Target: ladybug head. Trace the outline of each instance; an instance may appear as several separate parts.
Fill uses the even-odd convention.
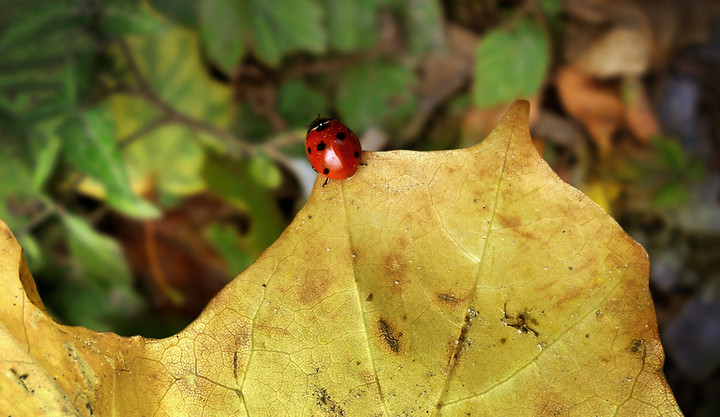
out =
[[[318,117],[309,124],[310,125],[304,126],[308,129],[307,132],[308,133],[313,130],[327,123],[334,119],[327,117]]]

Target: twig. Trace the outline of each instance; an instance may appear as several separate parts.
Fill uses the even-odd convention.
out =
[[[121,149],[126,147],[141,137],[151,132],[165,124],[167,124],[171,119],[164,115],[157,118],[149,123],[138,129],[134,132],[119,141],[119,146]]]
[[[29,233],[33,229],[49,218],[51,215],[56,213],[56,207],[53,203],[48,205],[45,205],[43,210],[38,213],[25,224],[17,230],[15,234],[17,239]]]
[[[120,50],[128,64],[130,71],[138,85],[138,90],[125,89],[125,93],[136,95],[144,99],[163,113],[163,117],[169,122],[174,122],[184,125],[188,128],[209,134],[216,137],[224,142],[227,147],[228,153],[233,156],[238,156],[244,153],[253,154],[256,152],[255,148],[243,142],[227,130],[221,129],[200,119],[191,116],[179,111],[159,97],[150,85],[148,81],[142,73],[130,49],[125,41],[121,39],[118,42],[120,46]]]

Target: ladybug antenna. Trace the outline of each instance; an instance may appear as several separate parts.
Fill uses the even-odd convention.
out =
[[[302,126],[307,129],[308,129],[312,127],[316,121],[322,119],[322,118],[320,114],[321,113],[317,113],[317,115],[316,119],[313,120],[310,124]]]

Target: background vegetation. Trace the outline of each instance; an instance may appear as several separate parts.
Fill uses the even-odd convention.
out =
[[[665,372],[685,413],[692,416],[720,414],[720,367],[720,233],[718,131],[720,104],[720,34],[718,2],[599,1],[401,0],[302,0],[269,2],[254,0],[151,0],[145,1],[33,0],[0,2],[0,215],[16,233],[48,309],[61,322],[116,332],[160,337],[173,334],[194,318],[212,296],[275,240],[303,203],[315,177],[303,154],[304,126],[319,114],[338,117],[361,136],[365,149],[444,149],[469,146],[483,139],[514,98],[529,98],[533,104],[533,134],[540,152],[562,178],[584,191],[616,218],[648,250],[652,264],[651,283],[668,360]]]

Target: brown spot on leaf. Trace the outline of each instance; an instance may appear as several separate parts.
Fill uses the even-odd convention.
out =
[[[631,342],[630,346],[630,350],[632,353],[636,353],[642,351],[644,343],[642,339],[635,339]]]
[[[442,302],[442,303],[447,305],[456,306],[459,302],[459,300],[453,295],[455,294],[449,294],[441,293],[437,295],[437,299]]]
[[[374,296],[374,295],[375,294],[371,293],[367,296],[366,301],[368,301],[368,302],[373,300]]]
[[[475,317],[477,317],[477,313],[471,306],[468,310],[465,316],[463,326],[457,339],[450,343],[450,353],[447,360],[447,370],[448,372],[461,361],[462,355],[464,351],[470,347],[470,340],[466,338],[468,332],[472,324]]]
[[[402,288],[402,284],[408,271],[409,263],[403,252],[404,248],[407,244],[402,245],[402,242],[398,242],[398,247],[403,247],[399,250],[394,250],[385,257],[384,266],[384,272],[385,274],[384,279],[387,286],[390,287],[393,292],[401,292]],[[399,241],[405,241],[402,237]]]
[[[380,319],[377,323],[377,328],[379,332],[380,336],[381,344],[394,353],[399,353],[400,347],[399,339],[402,334],[394,335],[393,330],[390,326],[384,319]]]
[[[318,388],[314,393],[316,401],[316,405],[322,409],[325,413],[325,415],[332,416],[344,416],[347,414],[334,399],[330,396],[325,388]]]
[[[13,368],[10,369],[10,370],[15,381],[17,383],[27,392],[29,393],[33,393],[35,391],[30,388],[29,388],[25,382],[26,379],[28,378],[29,374],[25,373],[20,374]]]
[[[515,316],[508,314],[507,309],[507,303],[506,301],[503,311],[503,316],[502,320],[503,324],[517,329],[523,333],[532,333],[536,338],[540,335],[533,327],[538,325],[538,321],[532,317],[530,311],[526,309]]]
[[[324,271],[308,271],[298,286],[297,297],[299,303],[306,305],[312,305],[323,299],[328,292],[329,288],[332,283],[330,279]]]
[[[289,336],[290,332],[284,328],[271,325],[259,322],[255,325],[255,329],[264,333],[268,335],[281,336]]]
[[[522,224],[521,220],[519,216],[513,216],[500,213],[497,213],[497,218],[503,228],[511,228],[520,226]]]
[[[235,380],[239,379],[238,378],[238,353],[236,350],[233,355],[233,375]]]

